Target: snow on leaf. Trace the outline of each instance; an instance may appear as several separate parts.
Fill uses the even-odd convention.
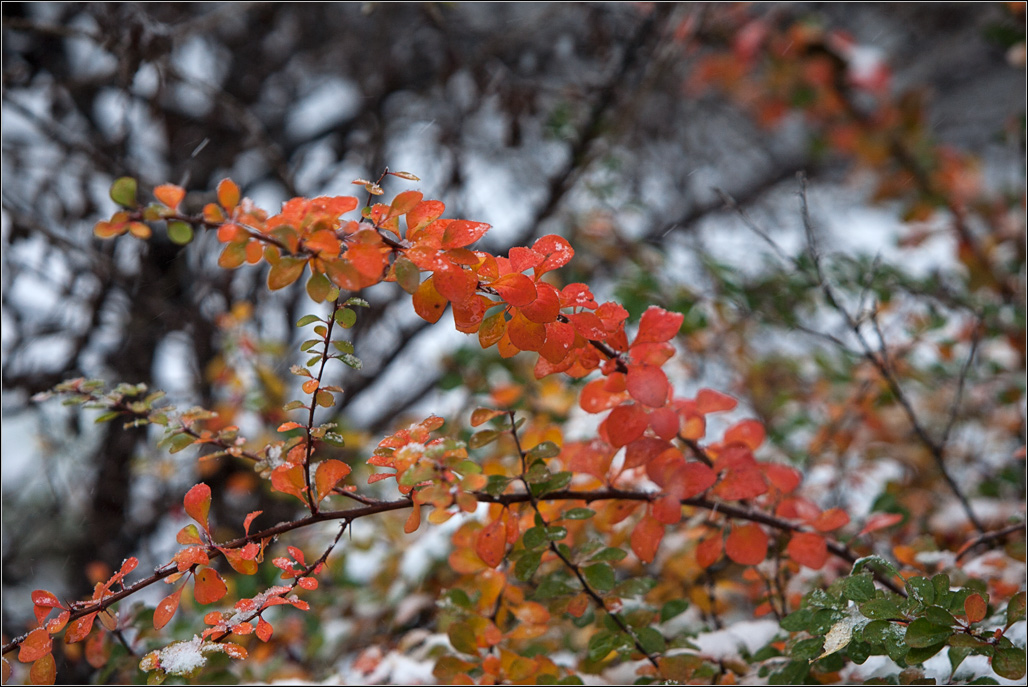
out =
[[[856,606],[851,606],[848,615],[835,623],[825,636],[823,653],[816,658],[810,659],[810,663],[840,651],[850,643],[854,630],[862,627],[871,621],[862,615]]]
[[[153,619],[154,629],[159,630],[166,626],[177,610],[184,586],[181,586],[175,591],[160,601],[155,609]]]

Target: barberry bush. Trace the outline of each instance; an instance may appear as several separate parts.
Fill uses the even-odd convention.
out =
[[[1025,678],[1024,195],[994,193],[972,155],[936,144],[919,99],[893,97],[889,71],[842,33],[726,5],[698,14],[639,8],[669,36],[669,47],[695,59],[683,84],[690,97],[724,96],[769,132],[801,122],[816,160],[870,178],[873,196],[906,221],[898,252],[944,243],[952,269],[919,274],[887,259],[840,253],[826,240],[815,195],[798,176],[790,209],[803,238],[798,248],[781,245],[777,230],[724,192],[718,202],[766,253],[742,271],[694,245],[694,283],[663,279],[682,255],[649,252],[645,241],[627,241],[603,214],[579,218],[554,233],[497,252],[480,220],[447,218],[443,201],[425,198],[413,173],[391,171],[355,182],[355,195],[293,198],[277,209],[261,207],[229,178],[208,189],[117,178],[108,193],[118,209],[93,227],[107,247],[138,241],[177,245],[222,272],[260,272],[269,292],[303,291],[306,307],[290,315],[292,350],[255,335],[253,302],[229,303],[216,319],[221,344],[204,373],[214,390],[208,407],[178,408],[159,390],[133,380],[70,379],[35,397],[34,403],[68,405],[99,424],[145,435],[158,450],[198,462],[160,522],[165,528],[113,570],[99,564],[81,572],[93,593],[74,599],[42,582],[22,603],[31,622],[4,628],[3,682],[50,684],[87,665],[100,682],[245,682],[317,678],[332,682],[581,683],[1015,683]],[[448,357],[440,385],[457,393],[399,412],[386,436],[371,435],[346,419],[353,391],[367,378],[352,332],[385,318],[382,293],[402,294],[400,313],[464,335],[467,344]],[[612,287],[590,267],[613,257],[634,265]],[[180,462],[151,468],[164,485],[182,484]]]

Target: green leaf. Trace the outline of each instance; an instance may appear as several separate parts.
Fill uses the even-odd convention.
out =
[[[451,644],[456,650],[468,655],[478,656],[478,649],[474,632],[469,624],[461,622],[453,622],[447,630],[447,634]]]
[[[919,647],[913,647],[905,655],[904,660],[909,664],[917,664],[922,663],[934,656],[946,647],[946,643],[942,642],[931,646]]]
[[[488,429],[477,432],[471,436],[468,442],[468,448],[475,449],[483,447],[493,442],[504,432],[497,430],[490,430]]]
[[[514,573],[516,578],[522,581],[527,581],[534,575],[540,564],[543,553],[542,551],[526,551],[517,558],[514,568]]]
[[[992,660],[992,666],[994,671],[1002,677],[1011,680],[1020,680],[1026,675],[1026,654],[1025,649],[1014,647],[1004,647],[1002,648],[997,648]]]
[[[131,177],[119,177],[112,185],[110,189],[110,198],[120,206],[132,208],[137,205],[136,197],[137,195],[137,183],[135,179]]]
[[[560,454],[560,447],[553,442],[547,441],[539,444],[534,447],[527,452],[527,457],[531,459],[545,459],[555,457]]]
[[[575,593],[577,590],[566,583],[567,582],[552,574],[544,578],[540,583],[533,596],[535,600],[542,601],[548,600]]]
[[[487,484],[484,489],[485,492],[493,496],[498,496],[503,493],[506,488],[513,479],[500,475],[489,475]]]
[[[302,408],[308,408],[302,401],[294,400],[289,402],[283,406],[283,411],[287,411],[286,412]]]
[[[859,665],[864,663],[873,653],[871,645],[866,642],[858,641],[853,641],[846,648],[846,652],[849,658],[855,663]]]
[[[184,433],[180,433],[173,436],[167,440],[166,444],[170,453],[176,453],[192,445],[196,440],[193,436]]]
[[[923,648],[946,642],[954,633],[951,627],[936,624],[925,618],[916,618],[908,627],[906,633],[906,641],[911,647]]]
[[[122,414],[121,411],[108,411],[98,416],[94,421],[95,424],[99,424],[109,422],[114,419],[118,417]]]
[[[296,326],[299,327],[303,327],[311,324],[315,322],[324,322],[321,318],[313,314],[309,314],[302,317],[297,321]]]
[[[1006,615],[1006,623],[1008,627],[1014,623],[1026,619],[1026,599],[1028,595],[1023,591],[1015,595],[1008,604]]]
[[[591,562],[598,562],[603,561],[616,562],[622,560],[627,556],[627,552],[621,548],[608,547],[591,557]]]
[[[904,615],[900,610],[896,603],[888,599],[875,599],[859,605],[860,612],[866,617],[875,620],[903,619]]]
[[[334,318],[336,323],[345,328],[350,328],[355,324],[357,315],[355,311],[349,308],[341,308],[335,311]]]
[[[900,574],[897,568],[891,563],[883,557],[876,555],[871,555],[860,558],[855,561],[851,570],[851,574],[855,575],[862,568],[866,566],[873,570],[883,570],[895,576],[899,576]]]
[[[617,634],[610,631],[601,631],[593,635],[590,639],[588,644],[587,653],[588,660],[595,662],[601,660],[610,654],[619,643]]]
[[[842,584],[842,595],[846,598],[850,599],[859,603],[872,600],[875,596],[875,589],[873,581],[873,575],[869,573],[862,573],[864,574],[855,575],[845,579]]]
[[[370,308],[370,305],[368,301],[360,297],[356,296],[351,296],[345,303],[345,305],[357,307]]]
[[[616,577],[613,568],[609,565],[605,563],[597,563],[582,568],[582,572],[588,584],[596,590],[603,591],[608,591],[614,588],[616,581]]]
[[[648,655],[663,653],[666,649],[668,643],[660,632],[654,628],[650,627],[643,627],[635,630],[636,637]]]
[[[782,629],[792,632],[807,630],[811,623],[813,612],[809,609],[802,608],[784,617],[781,621],[781,625]]]
[[[682,599],[674,599],[663,604],[660,613],[660,622],[666,622],[672,618],[677,616],[689,608],[689,601]]]
[[[640,577],[638,578],[631,578],[620,583],[614,588],[613,593],[618,596],[623,597],[633,597],[642,596],[649,592],[657,583],[655,579],[648,577]]]
[[[582,520],[592,518],[596,513],[593,509],[579,507],[581,508],[575,508],[568,511],[563,514],[563,518],[569,520]]]
[[[798,660],[805,660],[810,661],[816,658],[822,653],[824,640],[821,636],[797,641],[793,646],[789,654],[791,658]]]
[[[323,273],[315,273],[311,275],[306,284],[306,290],[310,298],[314,301],[318,303],[324,302],[328,298],[335,287]]]
[[[522,538],[522,542],[526,549],[536,549],[547,544],[546,530],[542,527],[537,526],[526,530]]]
[[[190,243],[193,238],[193,227],[187,223],[180,221],[172,221],[168,223],[167,229],[168,237],[174,244],[183,245]]]
[[[934,603],[935,599],[935,590],[934,586],[929,579],[922,577],[913,577],[908,580],[906,585],[908,592],[912,598],[926,605]]]
[[[946,610],[938,606],[929,606],[925,611],[924,618],[933,624],[946,627],[953,627],[957,625],[956,619]]]
[[[417,291],[420,284],[420,270],[407,257],[400,255],[396,260],[394,264],[395,275],[397,282],[403,290],[412,295]]]
[[[568,530],[561,526],[550,526],[545,528],[545,537],[551,541],[559,541],[566,538],[568,535]]]
[[[539,496],[566,488],[570,483],[573,477],[573,473],[564,471],[557,473],[542,483],[532,485],[532,493]]]

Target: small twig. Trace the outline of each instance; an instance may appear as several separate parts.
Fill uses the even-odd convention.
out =
[[[1014,533],[1019,532],[1023,533],[1026,529],[1026,523],[1022,522],[1005,527],[1001,529],[983,533],[963,545],[957,554],[955,560],[959,562],[973,550],[980,546],[986,545],[990,546],[994,543],[999,541]]]

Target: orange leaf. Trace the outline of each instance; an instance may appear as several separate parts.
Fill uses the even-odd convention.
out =
[[[488,285],[507,303],[516,307],[522,307],[532,303],[538,298],[535,282],[524,274],[512,273],[500,277]]]
[[[202,526],[205,531],[209,532],[208,516],[211,503],[211,488],[204,483],[199,483],[191,488],[184,497],[184,509],[189,516]]]
[[[631,548],[638,558],[644,563],[650,563],[654,559],[660,543],[664,535],[664,525],[651,515],[645,515],[637,524],[633,530],[630,538]]]
[[[768,536],[760,526],[753,523],[742,525],[734,525],[725,543],[725,550],[728,557],[737,563],[744,565],[756,565],[762,562],[766,557],[769,540]]]
[[[307,264],[307,258],[281,257],[278,262],[272,265],[268,274],[267,283],[269,290],[279,290],[293,283],[302,275],[303,271]]]
[[[475,541],[475,551],[482,560],[491,568],[495,568],[503,561],[506,551],[506,529],[502,521],[494,521],[482,529],[478,534]]]
[[[412,533],[419,528],[421,521],[421,504],[414,502],[411,514],[408,517],[405,523],[404,532],[408,534]]]
[[[460,248],[472,244],[484,235],[490,227],[489,224],[464,220],[455,220],[448,225],[444,231],[441,243],[441,247],[444,249]]]
[[[614,408],[603,423],[607,437],[613,446],[619,448],[628,444],[641,436],[648,425],[648,420],[644,409],[638,404],[624,403]]]
[[[822,532],[829,532],[844,526],[849,523],[850,519],[847,513],[839,508],[834,508],[823,512],[811,523],[814,528]]]
[[[217,196],[219,204],[224,208],[230,212],[238,205],[240,198],[240,192],[239,188],[234,182],[229,179],[223,179],[217,186]]]
[[[976,623],[981,621],[985,618],[987,610],[987,604],[983,598],[977,593],[973,593],[966,598],[964,604],[965,614],[969,623]]]
[[[435,200],[427,200],[419,203],[406,214],[406,219],[408,230],[408,239],[411,239],[411,233],[424,227],[441,216],[445,210],[445,206],[441,201]]]
[[[714,489],[715,494],[726,500],[741,500],[756,497],[768,491],[768,486],[760,469],[753,465],[743,465],[734,466],[726,471],[725,477]]]
[[[34,612],[36,617],[37,623],[41,623],[44,618],[50,613],[53,608],[61,608],[60,602],[54,594],[45,590],[34,590],[31,595],[34,606]]]
[[[54,659],[52,654],[47,654],[34,662],[29,675],[30,683],[36,685],[46,685],[55,684],[56,674],[56,668]]]
[[[550,284],[543,282],[537,282],[535,286],[537,296],[532,302],[520,308],[522,314],[528,319],[533,322],[544,324],[555,322],[560,312],[560,301],[559,292]]]
[[[177,610],[184,586],[180,586],[177,590],[167,596],[159,603],[155,609],[153,619],[154,629],[159,630],[166,626]]]
[[[318,465],[315,476],[315,483],[319,501],[328,495],[338,482],[347,476],[351,470],[350,466],[343,462],[335,459],[330,459],[322,462]]]
[[[52,638],[45,628],[37,628],[29,633],[19,648],[18,660],[24,663],[33,662],[38,660],[52,651]]]
[[[255,632],[262,642],[269,642],[273,633],[273,626],[262,617],[258,619],[258,624]]]
[[[802,478],[801,474],[794,468],[778,463],[764,463],[760,466],[763,471],[768,482],[784,493],[789,493],[796,489]]]
[[[903,520],[903,515],[898,513],[876,513],[868,518],[864,527],[859,533],[858,536],[889,527],[898,523]]]
[[[485,318],[480,325],[478,332],[479,341],[482,348],[486,349],[497,343],[504,335],[506,331],[506,321],[504,311],[499,311]]]
[[[724,443],[728,444],[733,443],[740,443],[748,446],[751,450],[755,450],[763,443],[765,436],[765,431],[762,424],[758,420],[749,419],[742,421],[731,427],[725,432],[724,439]]]
[[[723,541],[720,534],[716,534],[698,543],[695,552],[697,563],[704,568],[708,568],[718,561],[721,557],[723,549]]]
[[[662,406],[667,402],[670,386],[666,375],[660,368],[647,365],[629,365],[626,382],[628,391],[633,398],[643,404],[654,408]]]
[[[171,209],[177,211],[179,206],[184,198],[186,193],[184,189],[176,185],[168,184],[164,184],[154,188],[154,195],[156,199]]]
[[[633,344],[646,343],[658,343],[668,341],[676,336],[684,320],[684,314],[670,312],[656,306],[650,306],[643,314],[640,320],[639,330]]]
[[[65,642],[69,644],[81,641],[87,637],[91,631],[98,612],[92,612],[69,623],[65,636]]]
[[[699,391],[696,397],[696,410],[702,414],[732,410],[737,406],[737,400],[732,397],[717,391],[704,388]]]
[[[477,408],[472,413],[470,422],[472,427],[476,427],[481,425],[490,420],[502,415],[506,415],[507,411],[491,409],[489,408]]]
[[[607,379],[597,379],[586,384],[581,391],[579,403],[582,409],[589,413],[598,413],[613,407],[625,399],[623,391],[613,392],[609,391],[606,384]]]
[[[412,190],[402,192],[393,199],[386,219],[389,219],[410,213],[413,210],[420,204],[423,197],[421,192]]]
[[[546,330],[544,325],[529,320],[519,312],[515,312],[514,317],[507,323],[507,334],[512,344],[517,348],[524,351],[537,351],[544,346],[546,338]]]
[[[672,525],[680,522],[682,507],[679,498],[673,495],[666,495],[653,502],[653,516],[660,522],[666,525]]]
[[[213,568],[202,568],[195,576],[194,587],[193,591],[195,600],[202,605],[210,604],[218,601],[226,595],[227,591],[227,585],[218,573]]]
[[[798,563],[814,570],[820,569],[825,563],[828,557],[826,540],[820,535],[813,533],[800,532],[793,534],[787,546],[787,554]]]
[[[255,559],[260,547],[254,542],[250,542],[240,549],[236,548],[223,548],[219,547],[229,565],[237,572],[244,575],[255,575],[259,567]]]
[[[292,495],[306,503],[305,493],[306,487],[304,480],[303,466],[297,465],[288,466],[284,465],[274,469],[271,476],[272,487],[279,492]]]
[[[574,250],[565,238],[551,234],[540,238],[533,245],[532,250],[543,257],[542,262],[533,269],[537,277],[543,273],[557,269],[567,264],[574,255]]]

